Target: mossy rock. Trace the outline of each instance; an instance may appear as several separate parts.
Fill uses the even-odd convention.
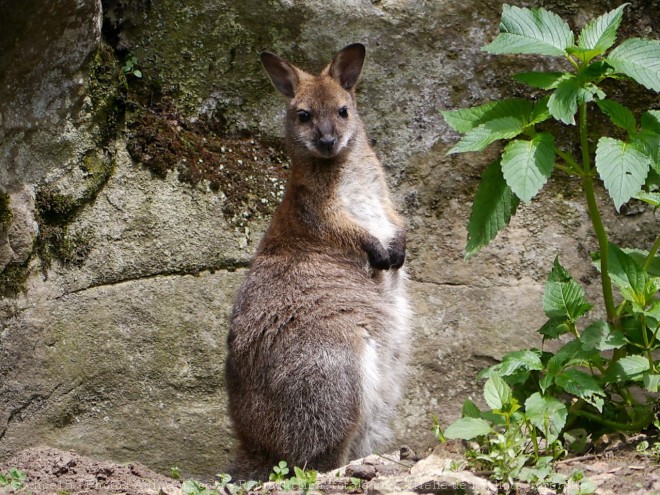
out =
[[[0,192],[0,232],[7,230],[13,219],[13,214],[10,203],[11,203],[9,195],[5,192]]]
[[[118,62],[112,49],[105,44],[101,44],[94,55],[89,66],[88,76],[87,91],[91,101],[94,122],[97,127],[97,140],[101,146],[107,145],[110,140],[115,137],[122,125],[127,101],[128,84],[125,75]]]
[[[25,293],[27,289],[27,281],[29,274],[29,260],[23,264],[9,263],[4,270],[0,272],[0,298],[9,297],[14,297],[22,293]]]

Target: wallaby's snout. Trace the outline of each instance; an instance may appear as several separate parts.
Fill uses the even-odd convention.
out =
[[[334,136],[322,136],[318,142],[318,146],[322,153],[330,155],[333,155],[333,149],[337,141]]]

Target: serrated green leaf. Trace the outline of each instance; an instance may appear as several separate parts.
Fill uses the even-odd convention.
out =
[[[639,267],[643,267],[650,252],[644,250],[636,249],[632,249],[626,248],[621,250],[632,258]],[[653,277],[660,277],[660,255],[655,255],[652,260],[650,264],[646,270],[649,275]]]
[[[638,381],[642,380],[642,373],[650,369],[650,365],[648,359],[645,357],[637,355],[630,356],[627,356],[620,359],[610,366],[604,376],[605,379],[611,382],[618,382],[631,380],[634,381]]]
[[[551,318],[537,331],[544,336],[544,340],[547,339],[556,339],[570,331],[570,328],[568,324],[568,320],[565,318]]]
[[[514,117],[522,121],[527,118],[532,110],[532,103],[528,100],[517,98],[507,98],[502,100],[488,103],[474,107],[467,108],[450,111],[442,111],[441,113],[448,124],[458,132],[465,133],[487,121],[507,117]]]
[[[587,83],[595,81],[600,80],[606,75],[612,74],[614,71],[611,67],[604,62],[600,60],[588,65],[578,72],[577,79],[582,82]]]
[[[502,17],[499,28],[500,32],[493,42],[481,49],[492,54],[534,54],[556,56],[564,56],[567,48],[573,45],[574,37],[567,23],[557,15],[542,8],[534,9],[521,8],[504,4]]]
[[[613,45],[616,39],[616,34],[622,19],[623,9],[630,4],[626,3],[615,9],[587,23],[581,32],[578,39],[578,47],[585,49],[596,50],[596,55],[603,53]]]
[[[511,393],[511,389],[507,383],[500,377],[496,375],[494,375],[489,378],[484,386],[484,397],[488,405],[491,409],[498,410],[502,409],[511,403],[512,394]]]
[[[598,382],[593,376],[574,368],[570,368],[564,370],[555,376],[554,380],[555,384],[563,390],[584,400],[592,405],[601,412],[604,402],[603,398],[607,395]]]
[[[595,349],[601,351],[616,349],[620,348],[626,345],[626,340],[624,335],[621,331],[612,329],[607,322],[600,320],[593,323],[583,331],[580,337],[582,344],[582,349],[587,351]]]
[[[501,165],[504,178],[514,194],[527,203],[536,195],[546,182],[554,167],[555,159],[555,148],[554,137],[548,133],[540,133],[530,141],[518,140],[511,141],[505,148],[502,156]]]
[[[656,124],[653,123],[648,113],[642,114],[642,129],[631,137],[632,141],[642,153],[649,157],[653,169],[660,175],[660,133],[652,128]]]
[[[548,282],[567,282],[573,279],[570,274],[563,266],[559,261],[559,257],[557,255],[553,262],[553,267],[551,271],[548,275]]]
[[[629,137],[633,146],[643,154],[646,155],[651,163],[651,167],[656,173],[660,173],[660,134],[656,134],[655,132],[643,129]]]
[[[544,397],[537,392],[527,398],[525,402],[525,417],[544,434],[547,428],[548,433],[547,442],[554,442],[558,437],[565,425],[568,412],[566,406],[560,401],[552,397]]]
[[[509,353],[505,355],[500,363],[488,369],[491,372],[483,377],[491,376],[493,373],[503,377],[512,375],[520,370],[539,370],[543,369],[543,365],[541,361],[539,353],[531,350],[521,350]]]
[[[585,64],[590,62],[593,58],[603,53],[599,50],[595,49],[586,49],[574,47],[567,49],[568,54],[576,56],[581,62]]]
[[[552,94],[548,102],[548,108],[552,116],[556,119],[568,124],[574,125],[575,121],[574,116],[577,111],[578,107],[577,99],[580,87],[574,79],[566,79],[560,83],[556,90]]]
[[[467,132],[461,139],[448,153],[450,154],[481,151],[497,140],[514,138],[524,130],[525,125],[524,121],[515,117],[504,117],[487,121],[474,128]]]
[[[603,113],[606,114],[615,125],[626,130],[627,132],[633,134],[636,130],[637,124],[632,111],[623,105],[613,100],[606,100],[597,100],[597,104]]]
[[[641,124],[642,128],[660,135],[660,110],[650,110],[641,115]]]
[[[585,294],[582,288],[567,272],[560,264],[558,258],[555,258],[553,269],[544,288],[543,303],[543,307],[544,311],[549,318],[565,318],[571,321],[575,321],[579,317],[587,313],[592,307],[586,300]]]
[[[571,340],[560,348],[548,361],[546,367],[548,374],[555,375],[561,371],[567,363],[582,351],[582,343],[577,340]]]
[[[513,75],[513,78],[520,82],[535,88],[548,89],[554,89],[563,80],[571,77],[571,75],[563,72],[524,72]]]
[[[477,405],[476,405],[472,400],[468,399],[463,402],[461,417],[480,418],[481,416],[481,412]]]
[[[542,393],[544,393],[553,385],[554,381],[554,375],[549,374],[545,374],[539,381],[539,386]]]
[[[656,374],[644,373],[643,378],[643,382],[644,388],[646,388],[649,392],[656,393],[659,391],[660,385],[660,375]]]
[[[649,89],[660,92],[660,40],[649,40],[637,38],[633,38],[625,41],[611,52],[605,61],[610,65],[618,72],[624,74]]]
[[[553,117],[560,121],[570,125],[575,125],[575,120],[574,116],[577,111],[579,104],[593,101],[595,97],[600,98],[604,98],[604,93],[596,86],[576,78],[569,78],[563,80],[558,84],[557,88],[552,94],[548,102],[548,108]]]
[[[515,213],[520,200],[514,195],[504,179],[499,161],[495,161],[488,166],[484,172],[472,206],[472,210],[467,228],[468,234],[465,256],[466,260],[484,247],[496,236],[499,231],[508,225],[511,218]]]
[[[655,207],[660,207],[660,193],[650,193],[643,191],[641,191],[633,197],[639,200],[647,203]]]
[[[489,423],[484,420],[479,418],[466,417],[460,419],[448,426],[444,433],[445,437],[449,439],[457,439],[470,440],[479,436],[487,435],[493,431]]]
[[[528,125],[533,125],[542,122],[546,120],[551,117],[548,107],[549,96],[545,96],[537,101],[534,105],[533,109],[529,118]]]
[[[625,299],[635,302],[643,301],[648,278],[648,274],[643,270],[642,266],[638,265],[634,258],[613,244],[608,243],[608,272],[613,283],[618,287]]]
[[[617,139],[606,137],[601,137],[598,142],[596,153],[596,168],[615,204],[617,210],[633,196],[640,191],[648,174],[651,159],[629,143]]]

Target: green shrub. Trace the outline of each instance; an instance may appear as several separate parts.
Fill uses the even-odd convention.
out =
[[[562,173],[580,182],[599,250],[587,261],[599,269],[607,319],[591,321],[586,318],[592,307],[580,285],[556,258],[544,289],[543,308],[548,320],[539,330],[544,341],[568,335],[570,340],[554,353],[538,349],[521,350],[505,355],[502,362],[480,373],[487,380],[483,394],[490,409],[482,412],[472,401],[465,402],[462,418],[447,428],[444,437],[478,440],[479,447],[468,453],[472,461],[494,471],[494,478],[511,483],[518,479],[534,482],[566,483],[566,479],[553,474],[550,465],[570,448],[583,446],[586,434],[594,436],[608,430],[639,431],[654,422],[653,397],[660,385],[660,363],[653,358],[660,345],[660,256],[660,237],[645,251],[640,245],[622,248],[610,242],[598,208],[593,183],[600,178],[617,210],[632,198],[660,207],[660,110],[650,109],[638,116],[620,102],[608,97],[602,87],[604,80],[632,80],[653,91],[660,92],[660,40],[628,39],[612,49],[626,3],[588,23],[577,38],[560,16],[541,8],[531,9],[504,5],[499,35],[483,49],[492,54],[526,54],[565,58],[571,66],[567,72],[523,72],[513,78],[547,94],[537,99],[509,98],[466,109],[442,112],[447,123],[464,136],[448,153],[480,152],[496,140],[505,142],[501,156],[485,169],[472,206],[465,257],[471,258],[509,224],[521,201],[529,202],[538,194],[552,173]],[[574,145],[563,148],[544,122],[552,120],[578,128]],[[599,116],[586,112],[591,105],[610,122],[611,135],[594,136],[589,128]],[[641,387],[649,394],[632,394]],[[589,483],[584,483],[584,493],[589,493]],[[580,150],[577,158],[571,149]]]

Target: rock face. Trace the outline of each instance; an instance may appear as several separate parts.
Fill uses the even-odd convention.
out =
[[[521,89],[512,85],[508,74],[536,63],[492,58],[478,49],[495,35],[502,3],[495,1],[436,2],[384,0],[327,1],[118,1],[41,0],[20,5],[0,0],[0,75],[0,441],[0,458],[30,445],[45,444],[120,461],[137,460],[164,473],[177,464],[186,475],[211,476],[224,468],[232,442],[223,389],[225,339],[232,300],[270,214],[282,192],[287,163],[281,152],[282,103],[258,65],[258,53],[266,48],[314,71],[338,49],[355,40],[367,44],[368,58],[358,96],[361,114],[389,172],[395,196],[409,223],[409,266],[414,307],[414,349],[407,394],[396,425],[397,441],[421,449],[434,442],[430,430],[434,414],[445,424],[457,417],[464,398],[481,399],[475,374],[511,349],[542,344],[535,331],[544,320],[540,303],[543,282],[555,256],[588,285],[596,276],[584,258],[595,247],[578,189],[555,178],[536,202],[523,206],[509,228],[488,248],[468,263],[462,261],[469,207],[480,173],[492,156],[445,156],[456,137],[442,120],[439,110],[476,104]],[[641,208],[623,219],[605,201],[601,206],[616,242],[648,246],[658,229],[657,213]],[[657,37],[652,21],[660,15],[658,1],[632,2],[625,15],[622,35]],[[608,1],[549,2],[540,2],[578,26],[612,7]],[[123,64],[132,56],[137,60],[132,68]]]

